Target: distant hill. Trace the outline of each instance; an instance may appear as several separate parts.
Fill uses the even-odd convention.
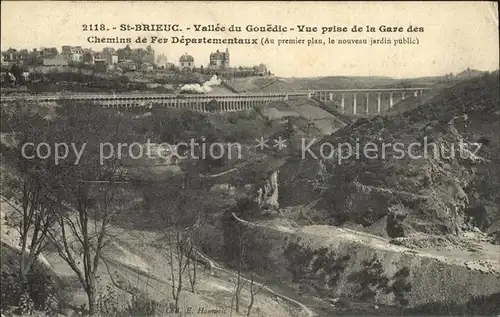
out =
[[[360,77],[338,76],[326,76],[328,77],[312,78],[292,78],[287,80],[297,89],[300,90],[319,90],[361,88],[368,88],[379,85],[386,85],[393,84],[397,80],[387,77]]]
[[[388,77],[368,76],[364,77],[352,76],[328,76],[324,77],[300,78],[264,77],[257,77],[239,78],[227,81],[226,84],[236,91],[241,92],[282,92],[304,90],[322,90],[345,89],[382,88],[404,88],[430,86],[443,81],[444,76],[430,77],[426,77],[411,79],[397,79]]]
[[[455,78],[460,80],[464,79],[468,79],[481,76],[488,72],[468,68],[468,69],[465,70],[459,73],[455,76]]]

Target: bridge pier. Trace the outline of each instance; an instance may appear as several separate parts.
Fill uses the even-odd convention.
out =
[[[369,115],[369,94],[367,91],[366,96],[366,115]]]
[[[390,100],[389,107],[392,108],[394,104],[393,93],[394,92],[390,92]]]
[[[345,95],[343,92],[341,95],[341,112],[344,113],[345,107]]]
[[[381,111],[381,94],[379,91],[377,94],[377,113],[379,114]]]
[[[357,93],[354,93],[353,100],[353,113],[355,116],[357,109]]]
[[[330,92],[329,95],[329,101],[333,101],[333,93]]]
[[[406,98],[406,93],[404,90],[402,93],[402,99],[400,100],[405,100]]]

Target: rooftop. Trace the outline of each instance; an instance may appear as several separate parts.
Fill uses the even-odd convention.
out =
[[[190,55],[189,55],[186,53],[180,57],[179,60],[181,62],[194,62],[194,58]]]

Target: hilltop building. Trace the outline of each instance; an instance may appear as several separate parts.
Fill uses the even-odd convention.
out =
[[[179,66],[182,71],[191,71],[195,66],[194,62],[194,58],[186,53],[180,57],[179,60]]]
[[[44,58],[42,62],[42,65],[45,66],[54,66],[63,67],[68,66],[68,62],[65,56],[62,55],[58,55],[50,58]]]
[[[140,70],[144,72],[150,72],[154,70],[154,68],[153,64],[152,64],[148,62],[145,62],[140,65]]]
[[[209,63],[210,68],[217,69],[221,69],[230,67],[230,57],[228,49],[227,48],[225,52],[220,52],[218,49],[217,51],[210,54],[210,65]]]
[[[118,63],[118,56],[116,50],[113,48],[107,47],[102,49],[101,58],[103,58],[109,66],[110,65],[114,65]]]
[[[152,48],[151,45],[148,45],[146,49],[146,54],[143,60],[143,62],[147,62],[151,64],[154,64],[155,62],[155,52]]]
[[[56,47],[52,47],[48,48],[43,47],[38,51],[37,49],[33,49],[33,52],[36,52],[38,56],[42,56],[44,58],[53,58],[59,55],[59,53]]]
[[[136,71],[137,69],[137,67],[134,61],[130,60],[124,60],[119,62],[118,67],[124,71]]]
[[[84,50],[81,46],[62,46],[62,50],[61,54],[66,57],[67,60],[72,62],[76,62],[78,63],[83,62],[83,58]]]
[[[160,54],[157,58],[156,64],[158,68],[161,68],[166,69],[168,66],[168,61],[167,57],[163,54]]]

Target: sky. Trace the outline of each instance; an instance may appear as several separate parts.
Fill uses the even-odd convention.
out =
[[[1,50],[11,47],[28,49],[68,45],[78,45],[100,51],[104,47],[123,47],[124,44],[92,44],[87,41],[88,36],[111,37],[130,37],[134,40],[139,36],[170,38],[174,36],[219,38],[246,37],[285,39],[323,40],[326,45],[239,45],[193,44],[188,46],[170,43],[151,45],[157,54],[165,54],[170,62],[177,64],[180,56],[185,53],[192,55],[197,66],[208,64],[211,51],[229,49],[231,56],[231,66],[249,66],[264,63],[278,76],[292,77],[339,76],[386,76],[398,78],[429,76],[460,72],[468,67],[475,69],[491,71],[498,69],[499,59],[498,10],[496,2],[274,2],[145,2],[123,1],[117,2],[1,1]],[[195,32],[193,24],[218,24],[228,27],[233,24],[244,28],[248,25],[259,26],[270,24],[286,26],[296,30],[284,33],[222,32]],[[120,24],[179,24],[184,32],[119,32]],[[350,30],[355,25],[365,29],[367,25],[374,26],[378,32],[314,33],[299,33],[296,26],[300,24],[319,27],[346,26]],[[414,40],[418,39],[418,44],[397,45],[389,44],[366,45],[362,44],[327,44],[329,38],[336,40],[343,39],[391,39],[410,38]],[[82,24],[106,24],[110,31],[83,32]],[[400,33],[378,31],[381,25],[403,27],[405,31]],[[409,25],[423,28],[423,32],[406,32]],[[131,47],[144,47],[148,44],[131,43]]]

